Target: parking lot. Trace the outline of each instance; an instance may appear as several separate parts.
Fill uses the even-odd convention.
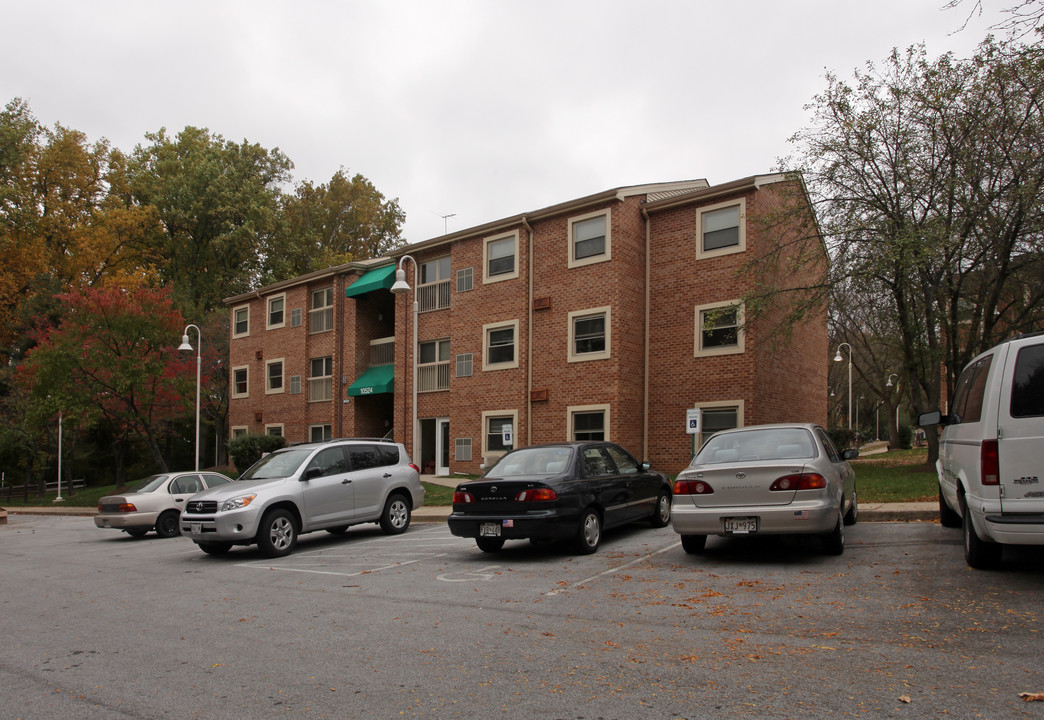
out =
[[[1044,553],[1033,547],[1008,553],[1002,572],[970,571],[961,559],[960,534],[933,523],[862,523],[850,529],[845,555],[825,557],[814,540],[763,538],[744,541],[711,538],[704,556],[685,555],[672,531],[635,527],[607,534],[598,554],[583,557],[512,542],[499,554],[485,554],[441,524],[415,525],[403,536],[383,536],[375,526],[362,526],[339,538],[322,533],[303,536],[293,556],[268,561],[253,548],[238,548],[222,558],[206,556],[185,538],[133,540],[124,534],[95,528],[89,518],[14,516],[0,531],[3,556],[0,673],[4,718],[531,717],[535,718],[872,717],[1042,717],[1044,703],[1024,703],[1018,693],[1044,691],[1041,591],[1044,587]]]

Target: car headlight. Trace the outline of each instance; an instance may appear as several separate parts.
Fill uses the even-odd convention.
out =
[[[243,508],[247,506],[256,498],[256,494],[251,494],[225,500],[222,504],[220,510],[223,512]]]

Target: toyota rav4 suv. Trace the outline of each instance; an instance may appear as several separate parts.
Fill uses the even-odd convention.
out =
[[[940,521],[943,526],[963,528],[966,561],[974,568],[985,569],[999,564],[1003,544],[1044,545],[1044,350],[1044,333],[1013,338],[974,358],[960,375],[947,416],[935,411],[921,416],[918,423],[923,426],[942,425],[938,464]]]
[[[375,521],[387,535],[402,533],[408,528],[413,509],[422,506],[425,492],[419,478],[419,469],[410,461],[403,444],[373,439],[341,439],[326,442],[299,444],[266,455],[242,474],[238,481],[194,495],[186,502],[180,518],[181,532],[208,554],[223,554],[234,545],[256,544],[267,557],[281,557],[293,552],[299,534],[320,530],[342,535],[351,525]]]

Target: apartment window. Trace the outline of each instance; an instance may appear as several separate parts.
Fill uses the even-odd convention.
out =
[[[740,401],[725,401],[710,403],[697,403],[693,406],[701,409],[701,432],[697,439],[698,447],[702,447],[704,442],[717,432],[743,426],[744,403]]]
[[[319,333],[333,330],[333,288],[325,288],[311,293],[312,307],[309,314],[310,326],[310,333]]]
[[[568,316],[569,328],[569,338],[568,361],[572,362],[604,359],[611,357],[610,337],[611,317],[611,307],[603,307],[586,310],[570,312]]]
[[[458,354],[456,357],[456,377],[469,377],[473,375],[473,353],[467,353],[465,354]]]
[[[291,309],[290,319],[291,317],[291,327],[294,328],[302,326],[302,312],[301,308]]]
[[[284,327],[285,323],[285,295],[279,295],[268,298],[267,304],[268,310],[267,316],[268,320],[267,325],[267,329],[274,329]]]
[[[454,456],[455,460],[464,462],[472,460],[472,438],[456,438],[455,441]]]
[[[265,425],[265,434],[271,436],[280,437],[284,437],[284,428],[283,424],[274,424],[270,425]]]
[[[608,404],[601,405],[575,406],[567,408],[568,417],[569,441],[601,441],[608,440],[609,415],[610,411]]]
[[[284,391],[283,378],[283,372],[284,364],[283,359],[280,359],[266,362],[266,393],[280,393]]]
[[[325,442],[332,439],[332,424],[319,424],[310,426],[310,442]]]
[[[483,370],[492,370],[514,368],[518,368],[518,355],[516,351],[516,346],[518,331],[518,320],[509,322],[483,325],[484,347]]]
[[[485,274],[483,282],[488,283],[517,278],[519,274],[518,261],[518,235],[517,231],[509,235],[490,238],[484,240],[484,256]]]
[[[450,374],[450,348],[448,339],[420,343],[419,350],[418,375],[418,392],[445,390],[449,390]]]
[[[745,250],[745,200],[741,200],[718,204],[701,209],[698,213],[698,239],[697,256],[708,255],[712,256],[737,252]]]
[[[231,439],[234,439],[245,436],[249,433],[249,429],[245,426],[234,426],[230,428],[230,433]]]
[[[313,358],[310,362],[311,375],[309,379],[309,402],[331,401],[332,397],[332,356]]]
[[[695,307],[695,337],[694,356],[707,356],[744,353],[745,335],[743,327],[743,306],[734,302],[726,302]]]
[[[420,264],[420,278],[417,293],[418,310],[422,312],[447,308],[450,304],[450,285],[451,279],[450,256],[445,256]]]
[[[484,438],[483,456],[502,454],[511,449],[517,444],[514,435],[517,425],[517,411],[491,411],[482,413]],[[505,428],[508,432],[511,442],[505,443]]]
[[[249,394],[249,367],[236,367],[232,369],[232,397],[238,398],[247,397]]]
[[[605,261],[611,259],[611,237],[608,211],[600,211],[570,219],[568,228],[569,258],[568,267],[574,267]]]
[[[470,267],[458,270],[456,274],[457,282],[457,292],[460,293],[473,290],[474,286],[473,275],[474,275],[473,268]]]
[[[292,375],[289,379],[289,391],[291,395],[297,394],[301,394],[302,388],[302,379],[300,375]]]
[[[249,335],[249,306],[241,306],[233,309],[233,337],[244,337]]]

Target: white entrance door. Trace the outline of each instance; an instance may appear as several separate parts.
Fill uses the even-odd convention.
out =
[[[436,423],[436,474],[440,476],[449,476],[449,471],[450,447],[449,418],[437,418]]]

